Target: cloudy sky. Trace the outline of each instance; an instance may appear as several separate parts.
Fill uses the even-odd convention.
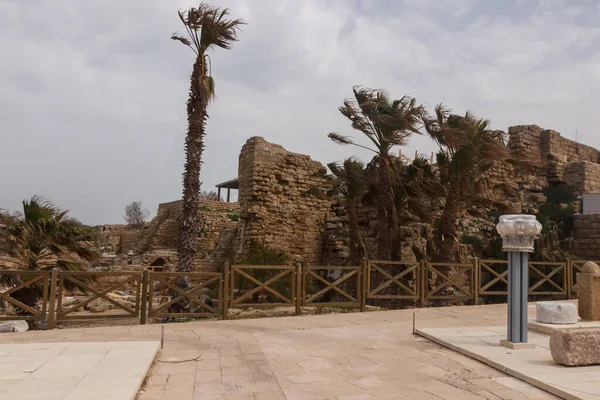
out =
[[[229,7],[233,15],[249,22],[232,51],[217,50],[211,55],[218,99],[211,104],[202,174],[203,190],[237,176],[237,159],[241,146],[250,136],[261,136],[296,152],[308,154],[324,163],[354,155],[367,159],[369,154],[333,144],[325,135],[329,132],[353,133],[337,109],[355,84],[387,89],[394,98],[407,94],[430,106],[442,101],[457,111],[470,110],[491,120],[495,130],[519,124],[535,124],[560,131],[563,135],[600,148],[598,109],[600,105],[600,3],[596,0],[404,0],[289,0],[215,0],[212,4]],[[185,100],[194,53],[169,37],[181,28],[177,9],[198,4],[192,1],[170,0],[0,0],[0,144],[0,208],[18,209],[21,200],[35,194],[46,196],[87,224],[121,223],[125,204],[140,199],[154,214],[158,203],[175,200],[181,197],[181,175],[184,161],[183,146],[186,127]],[[405,151],[429,154],[435,147],[425,136],[412,138]]]

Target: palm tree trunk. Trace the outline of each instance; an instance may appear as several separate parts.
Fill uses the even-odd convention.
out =
[[[389,161],[386,156],[382,156],[379,168],[379,183],[378,208],[378,258],[384,260],[388,260],[391,258],[392,243],[392,224],[391,217],[394,210],[393,196],[389,168]]]
[[[185,142],[186,159],[183,177],[183,201],[179,235],[178,252],[178,272],[193,272],[193,261],[197,252],[197,241],[199,234],[199,204],[198,206],[200,187],[201,157],[204,149],[203,139],[205,135],[205,126],[207,118],[207,98],[201,91],[200,86],[206,71],[203,61],[203,55],[199,55],[194,65],[190,80],[189,98],[187,103],[188,131]],[[180,281],[179,285],[184,287],[189,286],[189,282]]]
[[[350,265],[359,265],[360,261],[361,251],[360,246],[359,227],[357,211],[356,206],[354,199],[348,199],[348,204],[347,202],[348,210],[349,225],[350,249]]]
[[[450,262],[456,261],[457,256],[458,244],[456,240],[456,221],[460,214],[460,203],[458,200],[458,195],[455,190],[452,190],[453,186],[450,186],[450,191],[447,196],[441,218],[438,233],[438,251],[436,257],[437,261]]]

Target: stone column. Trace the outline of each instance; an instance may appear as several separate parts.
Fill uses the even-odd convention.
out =
[[[507,340],[503,340],[502,344],[511,348],[529,348],[527,341],[528,320],[527,315],[528,289],[528,256],[534,249],[534,240],[540,233],[543,226],[536,220],[534,215],[517,215],[502,215],[496,229],[503,239],[503,251],[508,252],[508,327]]]

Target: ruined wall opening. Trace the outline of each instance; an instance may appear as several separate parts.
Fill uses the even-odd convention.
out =
[[[158,258],[149,265],[154,267],[158,266],[161,267],[165,265],[166,263],[166,261],[162,258]]]

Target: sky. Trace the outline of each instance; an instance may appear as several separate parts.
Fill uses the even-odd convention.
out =
[[[354,156],[369,161],[370,152],[330,142],[326,133],[356,134],[337,109],[357,85],[387,90],[394,99],[408,94],[429,107],[442,102],[460,114],[469,110],[492,121],[492,128],[505,130],[512,125],[534,124],[599,148],[600,104],[600,2],[592,0],[214,0],[213,5],[230,8],[232,16],[248,22],[232,50],[218,49],[211,53],[213,76],[216,82],[216,100],[210,105],[201,178],[203,190],[212,190],[217,183],[236,178],[239,150],[248,138],[256,135],[324,163]],[[198,5],[198,1],[165,0],[0,0],[0,149],[0,208],[18,210],[21,201],[35,194],[45,196],[86,224],[123,223],[124,205],[139,199],[154,215],[159,203],[180,199],[184,159],[183,146],[187,126],[185,105],[194,53],[169,37],[183,28],[177,16],[178,9]],[[436,147],[426,136],[414,135],[402,152],[430,154]]]

